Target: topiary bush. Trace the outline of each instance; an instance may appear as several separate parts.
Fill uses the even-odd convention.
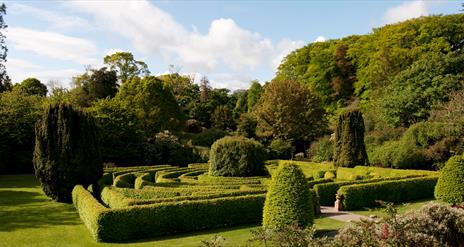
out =
[[[209,165],[209,174],[215,176],[248,176],[263,175],[265,172],[264,164],[265,156],[265,151],[263,147],[259,142],[243,137],[225,137],[215,142],[211,147]]]
[[[441,171],[439,177],[434,193],[436,199],[442,201],[450,203],[464,203],[464,158],[460,156],[454,156],[446,162],[444,167]]]
[[[35,170],[35,174],[41,184],[42,188],[46,195],[60,202],[70,202],[72,198],[71,193],[75,185],[80,184],[86,187],[92,183],[96,183],[103,173],[103,168],[100,156],[100,148],[97,142],[97,136],[96,129],[93,118],[84,112],[73,108],[72,106],[64,104],[50,105],[46,107],[41,120],[36,124],[36,138],[33,162]]]
[[[364,122],[362,114],[359,110],[350,110],[340,115],[335,133],[334,152],[334,163],[336,166],[349,167],[353,167],[357,165],[363,165],[368,164],[368,159],[364,142]]]
[[[309,186],[301,169],[297,165],[285,163],[280,165],[273,175],[266,197],[263,214],[263,227],[276,227],[278,228],[294,224],[296,224],[301,227],[305,227],[313,224],[314,216],[314,209]]]

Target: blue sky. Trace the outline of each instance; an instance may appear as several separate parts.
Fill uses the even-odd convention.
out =
[[[344,37],[348,35],[369,33],[372,28],[424,15],[461,13],[461,1],[367,1],[162,1],[138,0],[134,1],[6,1],[7,9],[6,21],[9,26],[7,33],[8,57],[7,70],[14,82],[19,82],[28,77],[36,77],[49,85],[70,87],[72,76],[82,73],[87,65],[97,68],[102,66],[103,57],[116,51],[131,51],[137,59],[146,61],[153,75],[166,73],[170,64],[176,65],[183,74],[195,75],[198,80],[204,75],[209,78],[213,86],[232,89],[247,88],[251,80],[257,79],[263,82],[272,78],[278,65],[283,57],[293,50],[311,42]]]

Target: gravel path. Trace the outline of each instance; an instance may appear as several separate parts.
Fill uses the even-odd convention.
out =
[[[351,213],[347,211],[336,211],[334,207],[331,207],[321,206],[321,216],[324,217],[329,217],[329,218],[337,220],[346,222],[355,221],[359,221],[361,218],[368,219],[368,217],[361,215]]]

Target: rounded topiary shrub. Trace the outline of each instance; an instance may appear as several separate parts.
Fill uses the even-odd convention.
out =
[[[449,159],[446,163],[444,167],[440,172],[439,178],[437,184],[435,188],[435,198],[438,200],[450,203],[464,203],[464,158],[460,156],[454,156]]]
[[[57,201],[64,202],[71,202],[72,198],[71,193],[75,185],[79,184],[86,187],[91,184],[96,183],[103,173],[103,167],[101,159],[100,148],[97,139],[96,127],[93,118],[86,113],[69,105],[63,104],[47,106],[41,118],[36,125],[36,138],[33,162],[36,176],[40,182],[43,190],[46,195]]]
[[[232,137],[228,136],[218,140],[211,146],[209,165],[209,174],[216,176],[250,176],[261,175],[265,173],[264,163],[265,157],[265,152],[263,146],[259,142],[243,137]]]
[[[314,209],[310,192],[310,189],[303,173],[299,167],[293,164],[284,163],[280,166],[273,175],[266,197],[263,214],[263,226],[268,227],[275,227],[279,228],[288,225],[296,224],[301,227],[312,225],[314,217]]]

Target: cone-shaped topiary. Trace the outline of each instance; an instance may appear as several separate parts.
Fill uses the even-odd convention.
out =
[[[313,205],[309,186],[301,169],[297,166],[293,164],[284,164],[280,165],[273,175],[266,197],[263,214],[263,226],[268,227],[275,227],[279,228],[288,225],[296,224],[301,227],[312,225],[314,218],[314,207]]]
[[[464,157],[458,156],[452,156],[446,163],[444,167],[440,172],[439,178],[437,184],[435,188],[434,194],[436,199],[444,202],[453,203],[464,203]]]
[[[265,172],[264,162],[265,158],[265,151],[263,145],[256,141],[244,137],[238,136],[233,137],[229,136],[218,140],[211,146],[209,165],[209,174],[215,176],[248,176],[263,175]]]
[[[76,110],[69,105],[59,104],[47,106],[43,114],[42,119],[37,122],[36,127],[36,140],[33,161],[36,175],[46,195],[57,201],[68,202],[72,200],[71,195],[72,189],[77,183],[86,186],[97,181],[102,176],[103,170],[98,143],[97,144],[96,128],[93,119],[85,113],[80,110]]]
[[[336,166],[349,167],[353,167],[357,165],[364,165],[368,164],[368,159],[364,141],[364,123],[362,113],[358,110],[350,110],[340,115],[339,118],[335,133],[334,152],[334,163]]]

